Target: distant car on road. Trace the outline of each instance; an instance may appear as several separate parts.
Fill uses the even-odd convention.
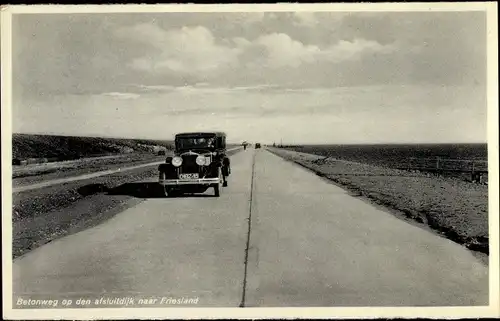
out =
[[[260,143],[256,143],[255,146],[256,149],[261,148],[261,144]]]
[[[175,136],[175,147],[174,156],[167,157],[165,163],[159,165],[159,182],[164,188],[165,196],[175,196],[184,193],[204,193],[208,188],[213,187],[215,196],[219,198],[222,187],[227,187],[227,178],[230,174],[230,162],[229,158],[226,154],[226,134],[222,132],[192,132],[190,133],[180,133]]]

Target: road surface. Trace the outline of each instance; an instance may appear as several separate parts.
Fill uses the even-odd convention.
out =
[[[160,298],[180,298],[196,300],[197,306],[239,307],[336,306],[421,306],[488,305],[488,269],[465,248],[397,218],[373,206],[315,175],[264,150],[249,149],[232,156],[232,175],[220,198],[211,197],[213,190],[209,189],[205,195],[176,198],[149,198],[98,226],[57,240],[16,259],[13,264],[14,308],[18,299],[77,298],[132,298],[157,297],[156,306],[167,306]]]

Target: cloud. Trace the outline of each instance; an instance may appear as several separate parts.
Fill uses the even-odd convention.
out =
[[[132,99],[136,99],[140,97],[140,95],[139,94],[129,93],[113,92],[109,92],[111,93],[104,93],[103,96],[114,97],[112,98],[127,100]]]
[[[310,12],[300,11],[298,12],[294,12],[295,23],[301,26],[309,27],[313,27],[317,25],[319,22],[315,15],[315,12]]]
[[[281,33],[274,33],[259,37],[253,42],[244,41],[238,38],[238,42],[241,46],[242,55],[246,55],[252,66],[259,64],[263,67],[276,68],[289,67],[296,68],[304,64],[331,62],[338,63],[359,58],[363,54],[371,54],[375,53],[384,54],[390,53],[396,48],[392,45],[382,45],[374,41],[370,41],[362,39],[356,39],[352,41],[347,41],[343,40],[333,45],[323,48],[312,45],[306,45],[296,40],[292,39],[289,35]]]
[[[227,128],[233,137],[255,135],[255,139],[278,139],[282,136],[295,140],[346,141],[354,137],[367,141],[402,140],[410,141],[439,139],[452,140],[483,140],[486,115],[484,86],[486,70],[486,17],[484,12],[379,12],[373,13],[347,12],[175,13],[79,14],[34,14],[13,16],[13,122],[18,131],[56,131],[69,134],[108,134],[133,137],[164,137],[189,125],[196,129],[208,126]],[[146,122],[150,126],[135,126]]]
[[[275,34],[265,35],[260,37],[251,45],[256,46],[262,46],[265,50],[267,54],[265,58],[265,65],[272,68],[288,66],[293,67],[297,67],[304,63],[312,62],[317,56],[320,50],[317,46],[306,46],[300,42],[292,39],[291,37],[286,34],[280,33],[273,33]],[[263,57],[252,57],[255,59],[261,60]]]
[[[252,24],[259,23],[263,21],[265,17],[265,13],[263,12],[251,12],[249,13],[239,13],[241,14],[241,18],[245,24]]]
[[[134,41],[141,42],[156,47],[161,47],[165,45],[165,32],[161,29],[151,23],[141,23],[130,27],[125,27],[118,29],[115,33],[118,37],[127,38],[133,39]]]
[[[129,65],[136,70],[156,73],[160,72],[175,72],[181,74],[211,73],[216,72],[228,67],[231,63],[235,61],[237,53],[234,49],[222,46],[217,44],[213,35],[208,29],[202,26],[190,27],[183,27],[179,29],[168,30],[164,30],[152,24],[142,24],[131,27],[122,29],[117,32],[117,36],[124,37],[139,43],[145,43],[159,50],[154,54],[133,59]]]
[[[14,96],[49,94],[96,94],[139,90],[137,84],[148,86],[185,86],[203,82],[215,87],[240,87],[260,85],[294,88],[428,83],[451,84],[484,84],[486,67],[485,15],[481,12],[384,13],[334,12],[258,12],[254,13],[183,13],[75,15],[17,15],[13,17],[13,68]]]
[[[364,52],[377,53],[386,53],[391,51],[391,45],[384,46],[374,41],[359,39],[352,41],[341,41],[336,44],[322,48],[315,45],[306,45],[284,33],[274,33],[262,35],[253,40],[249,40],[243,37],[237,37],[230,39],[221,39],[218,43],[210,30],[202,26],[184,27],[179,29],[165,30],[152,24],[141,24],[132,27],[121,29],[116,33],[118,37],[124,37],[142,44],[146,44],[158,50],[143,56],[135,58],[127,64],[132,68],[139,71],[153,73],[175,73],[179,75],[193,75],[197,77],[210,79],[227,72],[247,71],[244,68],[267,68],[271,70],[278,68],[297,68],[305,64],[328,62],[338,63],[347,60],[354,59]]]
[[[139,98],[121,101],[107,95],[93,95],[89,97],[73,96],[56,96],[48,101],[37,99],[30,102],[30,108],[15,109],[14,127],[16,131],[33,132],[48,131],[74,135],[85,134],[106,134],[118,137],[139,137],[162,138],[169,137],[176,132],[204,128],[208,126],[219,127],[227,131],[232,140],[239,135],[256,140],[270,140],[284,138],[297,143],[311,141],[326,143],[347,143],[354,139],[359,142],[371,143],[390,142],[483,141],[486,135],[485,128],[486,114],[484,94],[472,88],[447,88],[435,86],[380,86],[382,87],[331,88],[319,90],[270,92],[256,88],[242,89],[236,92],[230,88],[213,89],[208,92],[194,88],[178,89],[169,92],[143,95]]]

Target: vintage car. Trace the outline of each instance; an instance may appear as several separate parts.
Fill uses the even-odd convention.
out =
[[[223,186],[227,187],[227,178],[230,174],[230,162],[226,152],[226,134],[222,132],[193,132],[191,133],[180,133],[175,136],[175,151],[173,156],[167,157],[165,163],[159,165],[159,182],[164,188],[164,192],[165,196],[176,196],[185,193],[204,193],[208,188],[213,187],[215,196],[219,197]]]
[[[255,146],[256,149],[261,148],[261,144],[260,143],[256,143]]]

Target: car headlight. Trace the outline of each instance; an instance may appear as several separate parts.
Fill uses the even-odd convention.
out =
[[[205,157],[201,155],[199,155],[196,159],[196,163],[200,166],[205,165]]]
[[[183,162],[182,157],[176,156],[172,158],[172,165],[176,167],[177,167],[181,166],[182,162]]]

